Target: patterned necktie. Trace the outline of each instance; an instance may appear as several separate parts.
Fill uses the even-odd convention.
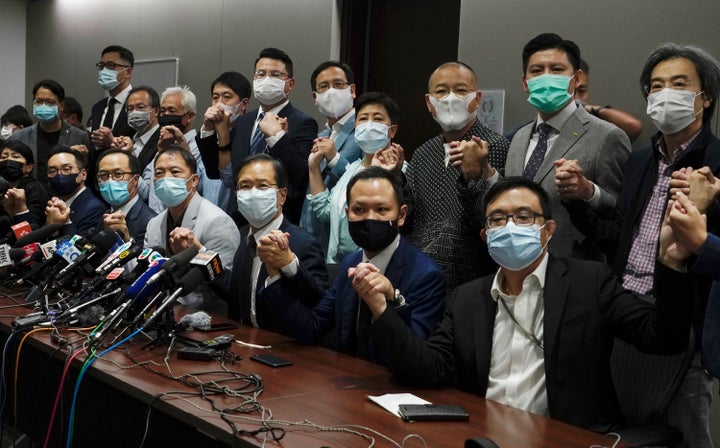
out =
[[[265,151],[266,143],[262,132],[259,125],[263,118],[266,113],[262,112],[258,116],[256,129],[251,140],[250,150],[250,154],[256,154]]]
[[[106,113],[105,118],[102,124],[103,127],[111,128],[112,130],[115,112],[115,104],[119,102],[114,97],[110,97],[107,104],[107,109]]]
[[[537,126],[538,138],[538,142],[526,165],[522,176],[532,180],[538,172],[539,168],[543,161],[547,150],[547,144],[548,134],[551,126],[545,123],[542,123]]]

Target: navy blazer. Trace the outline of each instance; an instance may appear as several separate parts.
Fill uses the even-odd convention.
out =
[[[710,292],[706,309],[701,342],[703,366],[716,378],[720,378],[720,268],[720,237],[714,234],[709,234],[692,268],[692,272],[710,277],[715,280]]]
[[[289,240],[290,250],[297,256],[299,263],[297,274],[291,278],[283,276],[273,284],[289,290],[296,291],[305,298],[307,306],[314,306],[326,289],[328,278],[322,250],[317,240],[301,228],[289,222],[288,218],[283,218],[279,230],[290,234]],[[241,321],[241,316],[250,314],[249,309],[241,311],[241,286],[248,283],[250,278],[241,278],[242,265],[245,256],[249,231],[249,225],[240,229],[241,241],[234,258],[232,273],[225,272],[218,278],[218,282],[227,292],[226,296],[228,300],[228,316]],[[268,276],[265,265],[261,264],[257,282],[256,299],[256,314],[258,323],[261,328],[280,333],[288,334],[289,332],[285,324],[278,314],[265,298],[265,282]],[[252,325],[249,321],[244,324]]]
[[[357,321],[359,310],[360,299],[347,275],[348,269],[356,266],[364,259],[362,250],[347,256],[341,264],[332,286],[325,294],[322,300],[313,308],[303,302],[304,298],[292,290],[273,284],[266,289],[266,297],[285,321],[290,330],[290,334],[303,343],[312,343],[336,328],[337,332],[336,350],[356,356],[359,344],[368,343],[368,357],[375,362],[385,362],[377,351],[373,341],[357,341]],[[384,274],[396,289],[405,297],[406,304],[396,310],[405,326],[416,335],[423,340],[433,331],[442,315],[446,284],[440,268],[427,256],[401,237],[399,246],[393,254]]]
[[[149,221],[158,214],[149,207],[140,197],[130,209],[125,217],[127,226],[131,237],[139,244],[143,244]]]
[[[81,234],[93,227],[97,227],[99,223],[102,225],[102,218],[107,208],[106,204],[96,197],[88,187],[73,201],[70,207],[70,217],[71,223],[63,229],[63,233],[68,234]]]
[[[613,385],[609,362],[615,336],[619,337],[644,351],[658,353],[673,353],[682,351],[686,345],[690,324],[691,301],[682,294],[690,288],[692,277],[658,264],[655,279],[659,291],[655,307],[640,296],[622,288],[608,266],[597,262],[575,259],[556,259],[551,255],[547,266],[544,292],[544,365],[550,418],[604,433],[623,421]],[[377,318],[371,326],[371,336],[392,361],[393,371],[405,380],[423,386],[445,382],[482,396],[486,394],[493,347],[493,334],[497,305],[490,292],[495,274],[458,286],[451,295],[442,322],[425,343],[406,330],[396,313],[387,311]]]

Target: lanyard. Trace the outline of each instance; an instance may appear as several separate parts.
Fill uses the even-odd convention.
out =
[[[499,303],[501,303],[513,322],[522,333],[543,351],[544,351],[543,344],[538,339],[534,333],[524,328],[517,320],[514,315],[509,309],[505,301],[502,297],[498,296]]]

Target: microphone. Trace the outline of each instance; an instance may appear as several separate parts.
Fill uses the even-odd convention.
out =
[[[0,245],[0,268],[14,266],[15,262],[19,261],[25,256],[25,252],[23,249],[19,249],[11,248],[8,244]]]
[[[143,324],[143,328],[150,326],[153,321],[172,305],[176,302],[179,297],[186,295],[192,292],[206,279],[207,273],[202,267],[194,267],[187,272],[177,283],[178,287],[155,311]]]
[[[56,224],[49,224],[42,227],[36,230],[31,231],[20,237],[16,239],[13,245],[15,247],[21,247],[30,244],[38,242],[43,242],[47,240],[52,234],[56,232],[61,228],[62,228],[62,224]]]
[[[211,327],[211,316],[203,311],[199,311],[194,313],[188,314],[181,318],[177,325],[177,330],[194,330],[192,329],[209,330]]]
[[[223,272],[223,269],[219,254],[216,252],[205,250],[200,252],[190,261],[190,265],[199,267],[204,269],[207,275],[207,280],[212,281]]]
[[[140,245],[130,243],[126,243],[119,247],[120,250],[119,254],[117,250],[100,265],[95,271],[99,276],[103,277],[116,268],[124,265],[134,258],[141,252],[142,248]],[[123,248],[126,244],[130,247]]]
[[[5,215],[1,215],[3,216],[0,216],[0,234],[5,234],[11,231],[12,220],[9,216]]]
[[[187,248],[181,252],[169,258],[167,262],[163,265],[162,270],[154,275],[148,280],[147,284],[151,285],[170,274],[173,278],[177,278],[187,272],[189,262],[198,254],[198,250],[195,246]]]
[[[115,243],[117,239],[117,235],[113,232],[101,231],[88,241],[81,239],[74,244],[84,250],[81,254],[72,260],[72,262],[62,269],[57,275],[58,279],[61,279],[76,268],[87,263],[89,263],[106,254]]]

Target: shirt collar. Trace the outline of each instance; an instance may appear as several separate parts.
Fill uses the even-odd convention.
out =
[[[74,201],[86,188],[84,185],[82,188],[81,188],[66,201],[65,201],[68,207],[72,207],[71,206]]]
[[[570,101],[567,105],[551,118],[544,123],[546,123],[558,132],[565,124],[570,117],[574,114],[578,107],[575,101]],[[536,123],[539,124],[544,122],[538,113]]]
[[[259,239],[271,233],[272,230],[278,230],[285,216],[280,212],[279,216],[271,221],[263,227],[259,229],[253,234],[251,227],[248,232],[248,235],[253,235],[256,243],[260,240]]]
[[[333,126],[329,126],[328,122],[326,121],[325,125],[326,129],[336,130],[338,133],[342,127],[349,119],[349,118],[355,114],[355,110],[353,107],[351,110],[346,113],[346,114],[339,118]]]
[[[523,281],[523,290],[534,281],[538,283],[540,291],[544,288],[548,261],[549,257],[546,251],[541,262],[534,271],[529,274]],[[506,298],[511,296],[502,291],[501,286],[504,280],[504,275],[501,267],[495,275],[491,289],[491,296],[493,300],[497,301],[499,296]]]
[[[152,127],[147,131],[141,135],[138,136],[137,133],[133,140],[139,140],[143,145],[147,144],[147,143],[150,138],[159,127],[159,124],[156,124],[156,125]]]
[[[120,211],[127,217],[128,214],[130,210],[135,204],[139,199],[138,195],[136,193],[136,195],[124,204],[118,208],[116,209],[112,208],[110,209],[114,212]]]
[[[399,233],[395,238],[390,244],[377,254],[371,259],[369,259],[365,251],[363,249],[363,262],[368,262],[373,264],[384,275],[388,265],[394,253],[397,249],[399,245],[400,239]]]
[[[673,156],[675,160],[668,160],[665,155],[664,150],[664,141],[661,134],[657,141],[656,150],[664,161],[669,165],[674,163],[686,154],[688,153],[690,148],[692,144],[700,134],[703,130],[701,129],[682,144],[679,147],[675,152]]]
[[[129,85],[114,97],[120,104],[125,104],[130,92],[132,89],[132,85]]]
[[[258,112],[256,118],[256,122],[261,113],[272,113],[277,115],[289,102],[289,99],[286,99],[284,102],[276,106],[269,110],[264,112],[261,106],[258,110]]]

